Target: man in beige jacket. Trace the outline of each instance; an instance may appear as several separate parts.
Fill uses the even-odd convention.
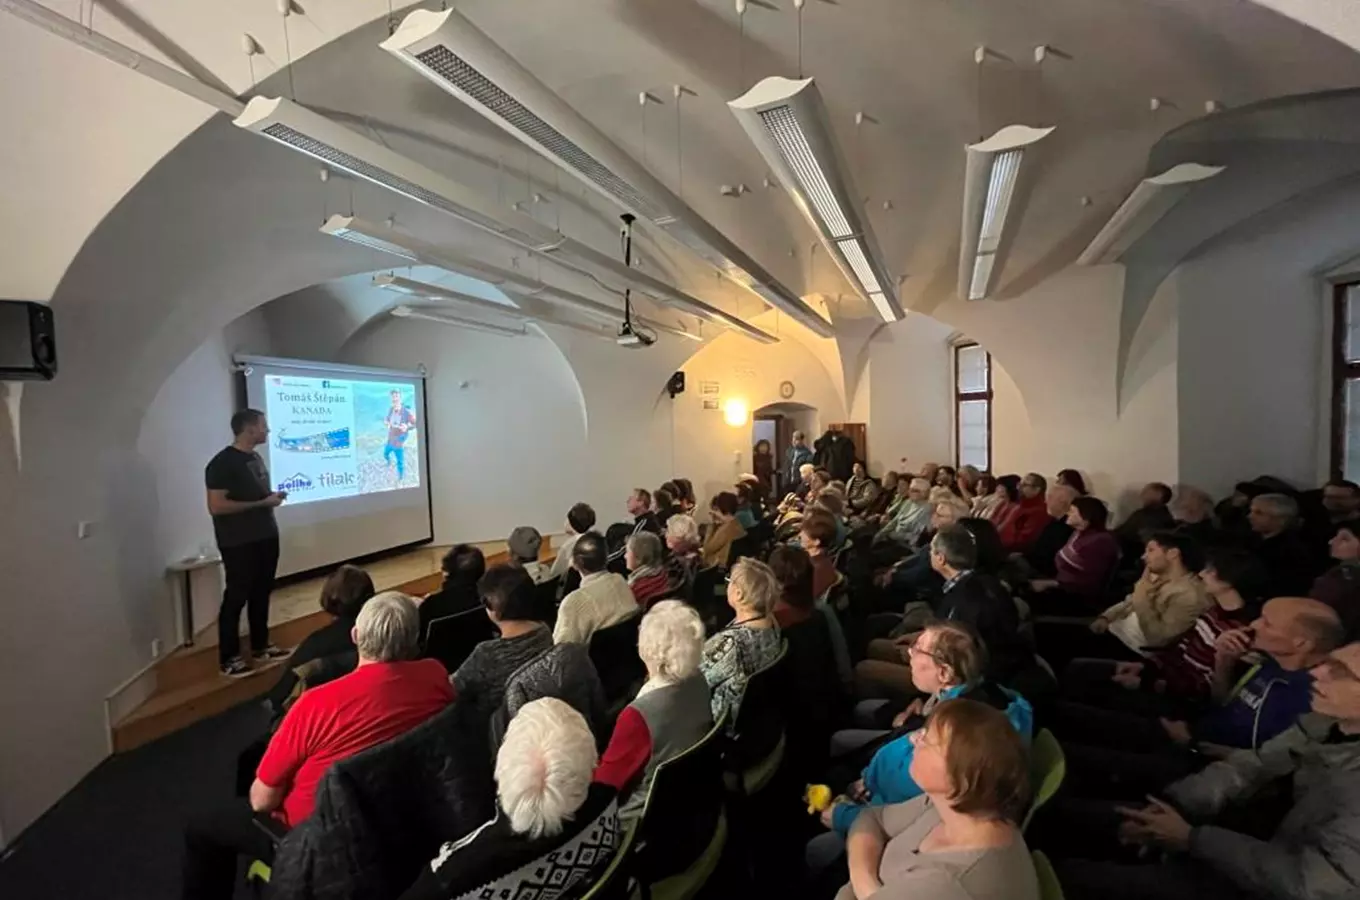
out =
[[[1144,555],[1144,571],[1128,598],[1108,609],[1092,623],[1091,630],[1097,633],[1109,632],[1135,651],[1166,646],[1174,642],[1191,627],[1212,602],[1198,576],[1199,551],[1192,539],[1174,532],[1156,532],[1147,539]]]

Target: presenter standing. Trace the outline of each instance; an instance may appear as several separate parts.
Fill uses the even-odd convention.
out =
[[[410,432],[417,425],[414,413],[404,406],[401,390],[390,391],[391,406],[385,420],[388,431],[388,437],[384,452],[384,459],[389,467],[395,459],[398,487],[404,479],[404,454],[405,444]]]
[[[265,415],[256,409],[243,409],[230,418],[234,441],[212,458],[205,471],[208,506],[225,573],[226,585],[218,617],[219,659],[221,674],[234,678],[250,674],[251,668],[241,655],[239,629],[241,611],[246,609],[254,661],[271,661],[287,657],[289,652],[268,643],[268,607],[279,556],[279,536],[274,511],[287,498],[284,492],[272,491],[269,471],[255,448],[267,441],[269,430]]]

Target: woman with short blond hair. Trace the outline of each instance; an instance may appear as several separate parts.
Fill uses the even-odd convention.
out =
[[[773,661],[778,655],[782,640],[773,612],[780,592],[778,581],[769,566],[753,559],[743,558],[732,567],[727,588],[727,600],[734,613],[734,621],[706,641],[700,668],[712,691],[712,713],[715,720],[727,715],[726,728],[731,732],[750,676]]]

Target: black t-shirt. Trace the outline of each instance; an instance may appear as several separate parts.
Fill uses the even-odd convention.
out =
[[[205,482],[208,490],[225,490],[229,500],[244,502],[263,500],[271,493],[269,473],[259,453],[242,451],[233,446],[227,446],[214,457],[205,469]],[[242,512],[212,516],[218,549],[243,545],[277,537],[278,531],[272,507],[260,507]]]

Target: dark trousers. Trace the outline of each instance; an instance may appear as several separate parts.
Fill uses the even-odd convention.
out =
[[[1060,702],[1052,706],[1050,725],[1064,746],[1071,792],[1078,796],[1136,800],[1149,793],[1159,793],[1169,784],[1197,771],[1208,763],[1208,759],[1172,741],[1157,719],[1110,711],[1080,704]]]
[[[1131,689],[1114,682],[1112,678],[1118,662],[1112,659],[1076,658],[1068,665],[1062,675],[1061,691],[1063,699],[1116,712],[1126,712],[1145,717],[1164,717],[1172,719],[1187,720],[1197,717],[1201,711],[1195,701],[1160,693],[1145,685]]]
[[[1140,661],[1144,658],[1128,647],[1116,637],[1107,633],[1097,634],[1091,631],[1087,623],[1046,619],[1036,612],[1033,624],[1036,645],[1039,653],[1057,672],[1062,672],[1072,660],[1080,657],[1118,660],[1123,661]]]
[[[268,862],[273,860],[274,848],[272,840],[254,821],[254,814],[247,802],[239,801],[196,817],[185,828],[185,855],[183,869],[183,900],[231,900],[235,890],[238,858],[243,856]]]
[[[1160,900],[1236,900],[1248,896],[1231,881],[1204,863],[1182,857],[1174,857],[1163,862],[1149,863],[1102,862],[1074,859],[1059,862],[1055,867],[1066,900],[1146,900],[1151,897]]]
[[[239,626],[242,609],[246,610],[252,651],[262,651],[269,645],[268,618],[269,600],[274,584],[279,554],[279,541],[277,537],[232,547],[220,548],[226,583],[218,619],[219,657],[223,664],[240,654]]]

